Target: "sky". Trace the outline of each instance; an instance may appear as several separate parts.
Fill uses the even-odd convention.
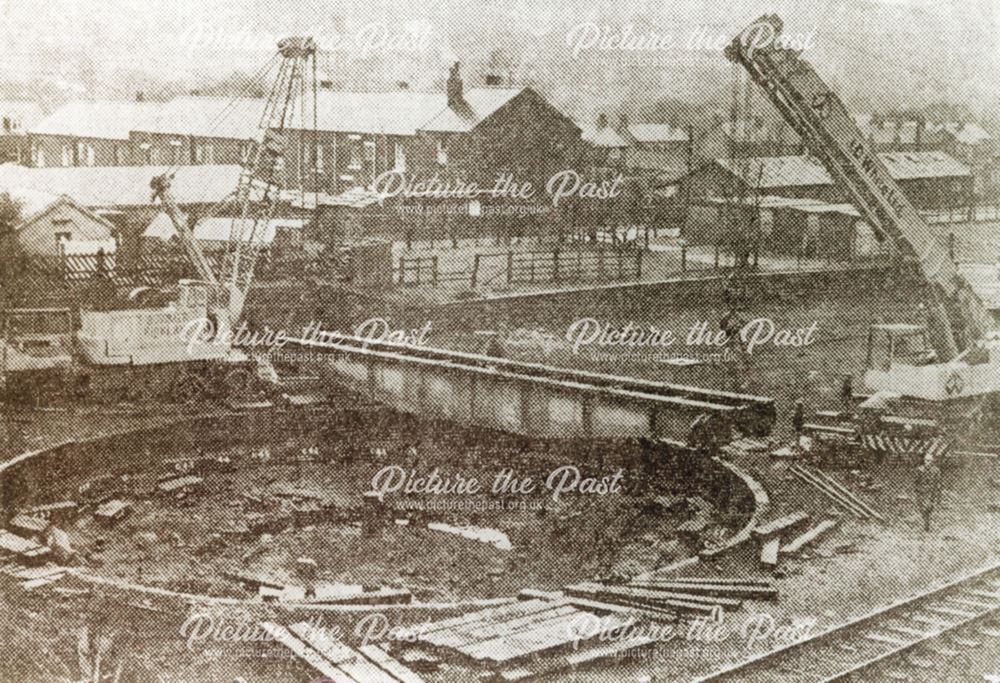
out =
[[[1000,43],[1000,0],[670,0],[578,0],[562,5],[546,0],[429,0],[369,0],[332,3],[327,0],[168,0],[140,5],[134,0],[0,0],[0,41],[7,79],[43,78],[69,90],[85,91],[89,80],[130,93],[129,73],[188,84],[225,75],[235,69],[254,71],[273,54],[275,41],[283,35],[309,33],[329,50],[326,63],[332,72],[360,62],[380,52],[410,70],[437,70],[454,60],[467,60],[502,44],[543,62],[539,68],[552,68],[552,59],[574,58],[570,32],[585,22],[613,32],[629,22],[636,31],[671,35],[681,46],[667,53],[590,50],[583,58],[594,64],[621,61],[620,80],[629,80],[633,69],[659,69],[682,96],[704,85],[705,61],[724,66],[716,50],[685,47],[694,32],[730,37],[767,10],[784,17],[787,32],[813,38],[808,55],[819,71],[850,94],[895,97],[940,98],[987,107],[999,103]],[[559,72],[547,74],[550,83],[559,81]]]

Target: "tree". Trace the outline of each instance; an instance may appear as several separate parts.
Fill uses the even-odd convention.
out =
[[[9,192],[4,192],[0,194],[0,241],[3,241],[14,232],[14,228],[21,222],[23,205],[20,201],[10,196]]]

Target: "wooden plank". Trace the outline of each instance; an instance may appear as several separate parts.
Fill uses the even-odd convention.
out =
[[[953,627],[956,623],[931,616],[922,614],[914,614],[909,617],[910,620],[920,623],[924,623],[941,629]]]
[[[863,637],[869,640],[891,644],[897,646],[901,646],[909,644],[911,641],[876,632],[864,633]]]
[[[518,600],[531,600],[538,599],[552,601],[558,600],[564,597],[564,594],[560,591],[546,591],[529,588],[524,588],[518,594]]]
[[[721,577],[662,577],[658,578],[645,579],[643,580],[652,583],[680,583],[697,585],[702,584],[744,586],[758,586],[769,588],[774,586],[774,581],[767,579],[748,579]]]
[[[805,469],[818,479],[824,482],[835,492],[839,493],[845,498],[867,515],[879,521],[885,522],[884,517],[880,514],[870,505],[845,486],[832,476],[818,469],[810,469],[800,466],[803,469]]]
[[[808,513],[800,510],[790,514],[773,520],[765,524],[759,525],[751,531],[757,538],[764,539],[769,539],[775,535],[790,531],[794,528],[806,522],[810,517]]]
[[[627,586],[647,590],[671,591],[686,593],[694,595],[727,597],[751,599],[774,599],[778,597],[778,589],[770,587],[727,585],[670,583],[666,582],[644,582],[632,581]]]
[[[430,634],[420,640],[431,644],[458,649],[479,642],[492,639],[499,636],[516,634],[520,630],[526,630],[533,625],[578,612],[575,608],[566,603],[545,611],[533,613],[513,620],[503,621],[476,622],[451,629]]]
[[[762,564],[769,567],[773,567],[777,566],[778,562],[779,549],[781,540],[780,538],[773,538],[765,543],[761,550],[760,560]]]
[[[360,683],[399,683],[389,673],[367,659],[359,652],[337,640],[332,639],[326,631],[319,630],[306,622],[294,624],[288,629],[329,661]]]
[[[468,613],[455,617],[424,625],[401,630],[404,636],[408,637],[412,634],[423,636],[436,631],[454,627],[459,625],[476,621],[495,620],[502,619],[508,616],[517,616],[548,609],[552,606],[549,602],[541,600],[516,601],[509,604]]]
[[[530,655],[533,655],[574,642],[598,637],[603,633],[611,633],[630,626],[634,623],[634,619],[622,618],[612,615],[602,618],[601,629],[592,634],[579,634],[573,626],[579,625],[578,615],[568,615],[562,619],[548,624],[513,638],[499,638],[479,644],[467,653],[476,658],[500,664]]]
[[[885,627],[886,629],[922,639],[934,635],[935,632],[930,632],[923,630],[900,625],[891,625]]]
[[[663,616],[672,612],[692,612],[704,615],[711,615],[717,606],[698,603],[692,603],[671,599],[661,600],[652,604],[647,600],[612,595],[607,597],[595,592],[592,596],[591,600],[612,601],[622,608],[647,610],[655,613],[659,613]]]
[[[942,606],[933,605],[931,606],[923,607],[928,611],[946,615],[959,617],[962,619],[970,619],[978,615],[977,613]]]
[[[594,647],[567,655],[566,659],[569,664],[574,666],[612,656],[633,649],[649,645],[658,641],[654,638],[645,636],[635,636]]]
[[[600,584],[584,584],[566,587],[567,593],[572,594],[573,590],[587,591],[588,590],[595,591],[603,596],[617,596],[652,600],[657,601],[673,600],[712,606],[717,605],[732,609],[738,609],[742,603],[739,599],[720,597],[711,597],[683,592],[652,590],[622,586],[611,586]]]
[[[356,680],[330,662],[318,652],[298,638],[282,625],[269,622],[260,622],[262,629],[274,638],[278,642],[286,647],[302,660],[324,676],[338,683],[365,683]]]
[[[798,552],[804,547],[818,539],[822,535],[835,527],[837,523],[835,520],[825,520],[793,540],[788,544],[780,548],[780,552],[784,554],[792,554]]]
[[[380,647],[375,645],[364,645],[358,648],[361,653],[391,675],[401,683],[425,683],[421,677],[394,658],[390,656],[387,652]]]

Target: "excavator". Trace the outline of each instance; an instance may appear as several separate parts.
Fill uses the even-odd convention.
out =
[[[738,34],[724,50],[726,58],[744,68],[808,148],[846,192],[864,220],[917,273],[924,286],[920,320],[874,325],[869,332],[865,381],[870,405],[885,404],[915,406],[923,417],[952,425],[952,430],[1000,410],[1000,336],[996,319],[957,269],[948,252],[883,164],[842,102],[805,59],[782,38],[783,22],[777,15],[763,15]],[[872,443],[886,444],[883,438],[870,434]],[[920,422],[903,420],[899,422],[911,428]]]
[[[73,311],[61,310],[62,331],[43,335],[0,335],[0,377],[13,399],[27,391],[37,401],[43,374],[56,391],[65,396],[64,386],[74,387],[69,393],[77,399],[90,395],[132,400],[149,397],[127,394],[156,386],[153,393],[171,400],[189,401],[219,395],[231,399],[256,395],[273,376],[263,358],[254,358],[232,344],[233,333],[240,321],[257,262],[265,246],[262,238],[282,197],[289,130],[297,123],[305,130],[305,120],[293,121],[297,109],[304,120],[310,78],[313,90],[312,107],[316,107],[316,42],[307,36],[282,39],[278,45],[279,68],[262,112],[251,156],[241,172],[236,189],[223,201],[233,206],[228,251],[214,266],[194,237],[193,228],[171,194],[172,171],[151,179],[152,196],[169,218],[195,275],[147,298],[150,305],[137,307],[135,298],[111,310],[79,310],[79,324],[74,326]],[[23,312],[7,311],[3,318],[24,318]],[[0,331],[10,330],[6,322]]]

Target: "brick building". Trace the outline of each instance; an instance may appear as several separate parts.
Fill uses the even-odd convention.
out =
[[[179,97],[157,106],[156,112],[130,131],[129,140],[138,162],[153,165],[226,165],[247,163],[254,148],[253,141],[258,135],[258,127],[265,105],[263,99],[243,98],[238,99],[191,96]]]
[[[31,148],[31,165],[40,167],[103,166],[116,166],[129,165],[142,162],[130,143],[130,131],[140,127],[156,112],[156,105],[144,102],[120,102],[99,101],[95,102],[72,102],[61,107],[29,129]]]
[[[692,198],[749,196],[760,194],[794,198],[809,198],[835,203],[850,201],[844,190],[837,185],[818,159],[804,156],[758,157],[742,159],[721,158],[701,166],[679,182],[681,194],[690,189]],[[879,157],[891,175],[918,209],[931,210],[968,206],[973,196],[973,177],[969,167],[943,151],[881,152]]]

